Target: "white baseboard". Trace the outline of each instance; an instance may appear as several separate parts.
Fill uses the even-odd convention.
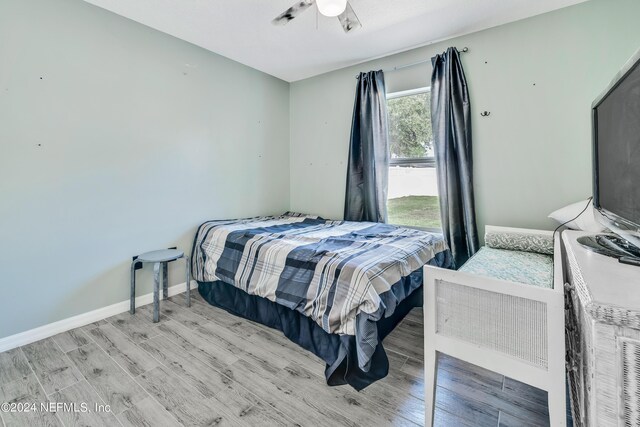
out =
[[[23,332],[0,339],[0,352],[6,351],[44,339],[66,331],[80,327],[128,311],[130,306],[130,301],[126,300],[118,303],[68,318]],[[153,293],[149,293],[136,298],[136,307],[146,305],[153,302]],[[186,282],[184,282],[168,288],[168,295],[172,296],[186,291]],[[197,282],[191,280],[191,289],[197,288]]]

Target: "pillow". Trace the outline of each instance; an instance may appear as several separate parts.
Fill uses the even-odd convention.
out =
[[[560,224],[571,221],[564,225],[571,229],[593,232],[601,232],[607,229],[595,219],[593,204],[592,200],[589,201],[589,205],[585,211],[581,214],[587,204],[585,200],[564,207],[551,213],[548,217],[554,220]]]
[[[324,219],[318,216],[303,213],[295,212],[288,211],[281,215],[281,217],[303,217],[311,219]]]
[[[485,233],[485,246],[496,249],[504,249],[516,251],[531,252],[550,255],[554,255],[554,241],[552,233],[546,234],[540,234],[523,232],[498,230],[494,231],[492,230]],[[490,230],[488,226],[486,230]]]

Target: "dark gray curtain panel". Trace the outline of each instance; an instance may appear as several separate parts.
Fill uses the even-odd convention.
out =
[[[367,73],[360,73],[358,78],[352,122],[345,200],[344,219],[351,221],[361,221],[386,222],[387,216],[386,202],[387,196],[389,158],[388,130],[385,86],[384,75],[383,71],[372,71]]]
[[[456,267],[460,266],[479,249],[474,203],[472,147],[470,103],[466,80],[457,48],[448,48],[446,52],[432,58],[431,101],[431,112],[435,151],[443,234],[450,248],[455,261]]]

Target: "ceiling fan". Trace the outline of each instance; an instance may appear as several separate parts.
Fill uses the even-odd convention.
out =
[[[315,4],[321,14],[330,17],[337,17],[346,33],[362,27],[361,23],[347,0],[302,0],[297,2],[277,17],[271,22],[275,25],[284,25],[295,18],[303,12]]]

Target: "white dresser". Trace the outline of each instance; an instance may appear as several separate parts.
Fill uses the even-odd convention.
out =
[[[566,296],[567,347],[570,385],[575,426],[640,426],[640,267],[619,264],[616,260],[588,251],[576,242],[577,237],[593,233],[565,231],[563,237],[565,271],[567,275]]]

